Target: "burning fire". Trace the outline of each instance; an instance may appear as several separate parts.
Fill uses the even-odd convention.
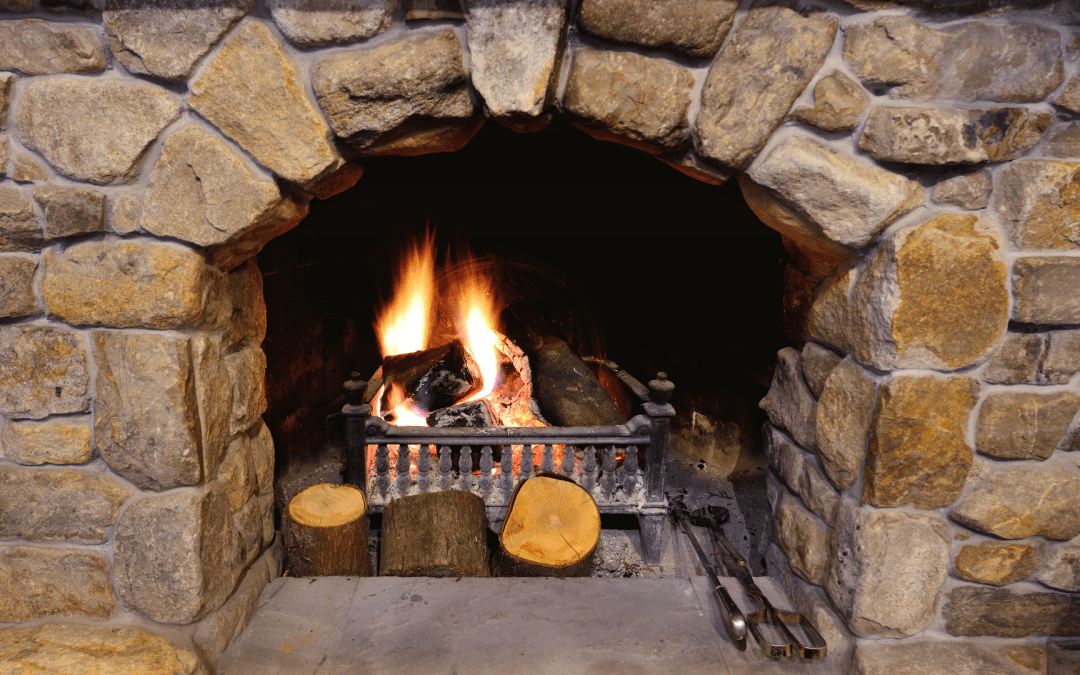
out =
[[[483,279],[470,264],[470,269],[458,293],[457,329],[466,350],[476,363],[480,371],[483,388],[462,402],[471,402],[489,397],[496,387],[499,372],[497,343],[498,337],[493,328],[496,316],[493,300],[493,292],[489,285],[483,284]]]
[[[434,303],[434,240],[429,232],[423,242],[414,242],[395,281],[395,293],[391,302],[382,308],[376,319],[375,328],[383,357],[420,351],[426,349]]]

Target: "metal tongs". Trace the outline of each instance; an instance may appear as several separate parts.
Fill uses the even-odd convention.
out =
[[[746,618],[749,629],[767,656],[774,659],[792,655],[793,651],[804,659],[822,659],[826,658],[827,644],[809,620],[797,612],[776,609],[756,584],[745,560],[726,537],[721,526],[726,520],[727,511],[723,507],[709,506],[707,512],[712,515],[707,517],[704,509],[688,514],[691,524],[708,527],[713,537],[714,549],[722,563],[743,586],[750,597],[761,609],[750,614]],[[677,502],[676,510],[685,514],[685,505]]]
[[[677,500],[673,512],[677,522],[690,541],[698,556],[713,587],[714,595],[728,634],[737,648],[741,651],[746,650],[746,641],[747,629],[746,620],[726,589],[720,582],[717,575],[689,526],[687,509],[682,502]]]

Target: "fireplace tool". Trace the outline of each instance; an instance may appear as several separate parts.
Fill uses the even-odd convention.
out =
[[[762,608],[746,616],[749,629],[767,656],[774,658],[790,656],[793,652],[804,659],[825,659],[827,650],[827,644],[809,620],[797,612],[776,609],[756,584],[744,558],[725,536],[721,525],[726,521],[726,509],[710,505],[707,510],[702,509],[689,514],[690,523],[709,528],[722,563],[730,573],[738,579],[754,603]],[[686,506],[679,501],[675,509],[685,511]],[[763,627],[776,642],[770,641],[762,632]],[[805,638],[806,645],[800,638]]]

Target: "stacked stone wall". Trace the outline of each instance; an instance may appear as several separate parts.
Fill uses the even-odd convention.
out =
[[[312,198],[326,199],[361,180],[364,156],[456,151],[488,120],[523,131],[541,130],[557,113],[597,138],[632,145],[696,179],[716,184],[735,178],[761,221],[782,233],[794,263],[786,274],[785,325],[798,347],[783,350],[765,407],[774,526],[769,568],[839,652],[857,642],[857,672],[876,673],[900,653],[1009,665],[1046,663],[1038,637],[1080,634],[1078,614],[1080,394],[1080,231],[1076,226],[1080,164],[1080,17],[1071,3],[999,3],[985,15],[953,3],[739,3],[734,0],[469,0],[460,12],[391,1],[321,4],[311,0],[140,3],[134,0],[0,0],[0,504],[0,625],[0,640],[24,640],[51,654],[49,626],[70,616],[100,622],[69,630],[87,640],[155,641],[137,622],[179,640],[181,673],[204,668],[186,641],[212,661],[245,624],[260,589],[280,568],[272,523],[273,443],[263,422],[265,305],[254,256],[268,240],[300,223]],[[911,649],[878,639],[954,637]],[[972,636],[1013,638],[990,648],[961,639]]]

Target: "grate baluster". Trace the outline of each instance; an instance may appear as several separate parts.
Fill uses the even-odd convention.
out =
[[[500,490],[508,497],[513,487],[513,463],[512,448],[510,445],[502,446],[500,468],[501,473],[499,481]]]
[[[567,445],[564,449],[564,453],[561,468],[561,473],[568,477],[573,477],[575,466],[575,461],[574,446]]]
[[[596,452],[594,446],[590,445],[585,447],[585,458],[583,464],[583,473],[581,485],[588,491],[592,492],[596,482],[597,465],[595,456]]]
[[[460,490],[468,491],[472,491],[472,449],[468,446],[462,446],[460,450],[459,464],[460,486]]]
[[[479,486],[481,494],[485,497],[491,492],[492,486],[492,469],[493,465],[492,456],[492,450],[491,446],[483,446],[481,454],[480,467],[480,477]]]
[[[527,480],[532,477],[534,468],[533,463],[533,446],[528,444],[523,447],[521,458],[521,480]]]
[[[616,483],[616,477],[615,475],[617,463],[615,446],[610,446],[605,449],[603,459],[602,470],[602,491],[605,498],[610,499],[614,491]]]
[[[627,447],[622,466],[622,485],[627,497],[633,494],[637,487],[639,479],[638,458],[638,447],[633,445]]]
[[[398,446],[396,468],[397,475],[395,483],[399,496],[406,496],[408,492],[410,480],[410,450],[409,446],[403,445]]]
[[[441,446],[439,453],[439,490],[450,490],[452,483],[452,479],[451,470],[452,466],[451,453],[449,446]]]
[[[375,464],[376,472],[376,486],[379,493],[385,498],[389,491],[389,450],[387,445],[382,444],[377,447]]]
[[[427,492],[431,484],[431,475],[430,446],[425,445],[420,447],[418,455],[418,491],[421,493]]]
[[[553,451],[553,447],[550,443],[544,446],[543,455],[541,465],[541,470],[545,472],[554,472],[555,468]]]

